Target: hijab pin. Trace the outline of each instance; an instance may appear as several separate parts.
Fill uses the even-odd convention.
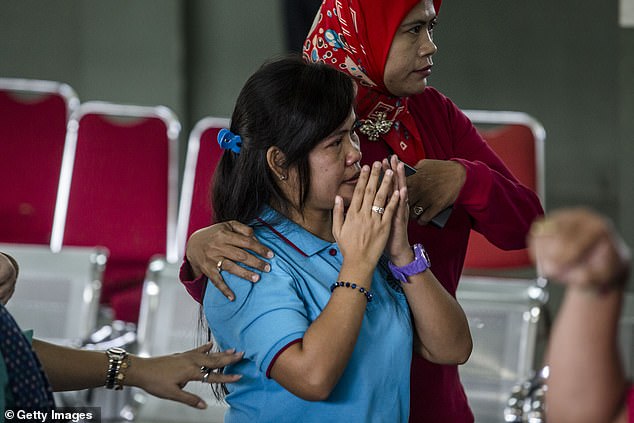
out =
[[[374,141],[378,140],[379,136],[388,133],[391,128],[393,122],[386,119],[386,112],[380,112],[376,114],[376,119],[373,121],[369,119],[364,120],[362,125],[359,127],[360,132],[367,136],[370,141]]]

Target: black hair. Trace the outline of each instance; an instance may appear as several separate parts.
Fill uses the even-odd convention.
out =
[[[303,210],[310,183],[308,160],[309,152],[320,142],[342,125],[348,116],[354,103],[355,94],[353,83],[350,77],[324,64],[306,63],[298,56],[287,56],[264,64],[247,80],[238,97],[232,117],[230,130],[242,138],[241,152],[237,154],[229,150],[224,152],[215,172],[212,193],[214,221],[236,220],[247,223],[256,217],[265,204],[273,205],[286,215],[292,202],[276,184],[276,176],[269,167],[266,155],[269,148],[276,145],[285,155],[284,168],[297,167],[300,187],[298,195],[299,209]]]

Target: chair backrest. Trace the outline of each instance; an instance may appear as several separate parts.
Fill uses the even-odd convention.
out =
[[[545,208],[544,151],[545,131],[542,125],[530,115],[520,112],[498,111],[464,110],[465,114],[469,117],[488,144],[503,161],[519,181],[536,193]],[[484,269],[491,270],[521,268],[531,267],[531,263],[526,249],[510,251],[501,250],[492,244],[483,236],[472,230],[465,260],[465,270],[479,270]]]
[[[50,252],[49,246],[6,244],[0,244],[0,251],[8,253],[20,263],[20,274],[14,295],[6,306],[23,329],[33,329],[36,337],[56,343],[74,345],[94,331],[96,326],[99,301],[103,272],[107,259],[107,252],[99,249],[82,247],[66,248],[57,253]]]
[[[200,324],[201,315],[200,305],[189,296],[178,280],[179,264],[166,262],[163,258],[155,258],[149,265],[144,284],[137,334],[138,354],[142,356],[152,356],[170,354],[183,351],[197,347],[207,340]],[[187,385],[186,390],[193,392],[206,400],[208,409],[201,411],[185,405],[148,396],[142,402],[143,404],[138,411],[137,418],[142,421],[163,422],[222,422],[227,405],[214,400],[209,385],[193,382]]]
[[[103,300],[112,304],[116,318],[136,322],[143,279],[148,262],[153,255],[162,254],[176,261],[175,236],[178,189],[178,140],[180,124],[171,110],[163,106],[153,107],[133,106],[99,102],[86,102],[80,106],[69,122],[55,213],[51,247],[52,251],[59,251],[64,246],[105,246],[109,251],[109,263],[104,276]]]
[[[474,343],[472,354],[467,362],[459,367],[460,377],[477,422],[497,422],[504,421],[504,409],[514,386],[532,376],[536,365],[535,361],[540,345],[538,341],[544,341],[545,325],[544,312],[548,296],[547,292],[533,280],[521,279],[503,279],[462,276],[457,292],[457,297],[467,316]]]
[[[213,173],[222,153],[217,141],[217,135],[220,129],[230,127],[230,120],[225,118],[205,117],[198,121],[190,133],[181,189],[181,193],[177,227],[177,250],[179,258],[183,256],[187,239],[194,231],[212,224],[211,193],[211,185]]]
[[[61,166],[67,124],[69,116],[80,104],[75,91],[68,85],[61,82],[7,78],[0,78],[0,178],[3,182],[3,193],[0,197],[0,242],[49,245],[53,222],[53,216]]]

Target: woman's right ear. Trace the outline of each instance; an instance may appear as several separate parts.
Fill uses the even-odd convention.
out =
[[[279,180],[283,181],[288,178],[288,170],[285,165],[286,159],[285,155],[277,146],[272,146],[268,148],[266,155],[268,166],[276,176]]]

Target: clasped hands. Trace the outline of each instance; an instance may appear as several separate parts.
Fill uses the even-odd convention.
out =
[[[376,162],[371,166],[363,166],[350,203],[344,215],[344,202],[340,195],[336,197],[333,213],[333,234],[345,260],[355,262],[376,263],[384,251],[391,257],[411,254],[407,236],[407,225],[409,210],[405,171],[403,166],[395,156],[390,161]]]
[[[205,274],[216,288],[232,301],[236,297],[225,283],[216,266],[221,260],[223,270],[254,283],[259,281],[261,272],[269,272],[270,266],[263,258],[272,258],[274,253],[257,241],[252,228],[237,221],[229,221],[215,224],[192,233],[187,243],[186,256],[191,268],[193,280]],[[401,182],[398,189],[400,198],[404,199],[409,216],[420,224],[425,225],[437,214],[455,202],[466,179],[466,170],[459,162],[425,159],[416,164],[417,173],[405,179],[405,183]],[[390,240],[407,238],[399,230],[406,231],[406,225],[394,224]],[[389,168],[398,170],[399,160],[394,156],[393,163],[383,160],[382,167],[385,173]],[[391,241],[387,241],[388,254],[397,252],[390,250]],[[405,248],[405,242],[401,242],[399,249]],[[387,209],[383,206],[384,218]],[[415,215],[413,210],[422,210]],[[372,204],[367,211],[372,212]],[[400,176],[395,179],[400,181]],[[245,267],[238,265],[242,263]]]

